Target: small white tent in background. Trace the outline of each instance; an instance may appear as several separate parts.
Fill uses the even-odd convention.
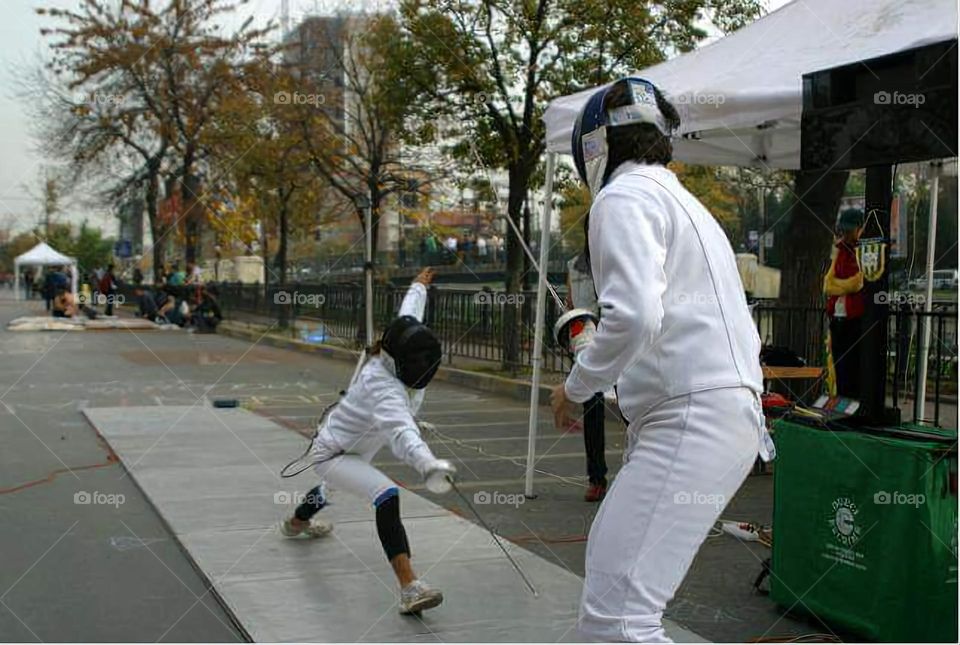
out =
[[[77,264],[75,258],[60,253],[44,242],[41,242],[34,247],[14,259],[17,300],[22,300],[23,296],[20,286],[22,266],[62,266],[70,268],[71,280],[71,291],[75,299],[77,295],[78,279]]]

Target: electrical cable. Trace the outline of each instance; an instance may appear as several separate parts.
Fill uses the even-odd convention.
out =
[[[527,465],[519,459],[486,451],[480,446],[474,446],[456,438],[445,434],[439,430],[432,424],[424,424],[420,427],[425,427],[431,432],[441,439],[441,443],[449,443],[473,450],[479,454],[511,463],[524,469]],[[542,475],[548,476],[568,484],[581,487],[586,488],[586,484],[581,479],[559,475],[548,471],[534,468],[535,472]]]

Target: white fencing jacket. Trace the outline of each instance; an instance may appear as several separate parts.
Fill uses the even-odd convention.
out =
[[[369,359],[336,407],[329,413],[318,437],[321,445],[316,445],[314,450],[344,452],[371,456],[386,443],[396,457],[422,473],[436,458],[421,437],[418,425],[414,417],[422,403],[424,390],[408,390],[394,374],[380,355]],[[413,283],[405,296],[398,315],[410,315],[422,320],[427,298],[427,289],[422,283]]]
[[[760,340],[748,308],[731,246],[721,227],[703,205],[682,186],[672,171],[662,166],[629,162],[620,165],[595,200],[590,210],[589,239],[592,270],[602,316],[593,342],[577,354],[576,363],[564,385],[568,399],[580,403],[616,384],[620,408],[628,420],[639,419],[651,406],[670,398],[708,389],[739,386],[762,392],[762,374],[759,362]]]

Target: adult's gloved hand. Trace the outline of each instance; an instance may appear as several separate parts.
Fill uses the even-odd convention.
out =
[[[448,460],[442,459],[436,459],[425,464],[422,472],[424,477],[426,486],[429,491],[436,494],[443,494],[449,492],[452,488],[451,481],[455,479],[457,470],[453,463]]]

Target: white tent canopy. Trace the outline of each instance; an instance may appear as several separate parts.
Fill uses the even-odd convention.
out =
[[[674,143],[674,158],[687,163],[796,169],[800,167],[800,127],[803,74],[872,58],[957,37],[957,7],[954,0],[795,0],[732,34],[696,50],[634,73],[660,87],[680,112],[682,139]],[[552,100],[545,114],[548,151],[570,155],[572,127],[584,103],[597,88]]]
[[[16,257],[14,262],[15,268],[16,293],[18,299],[24,299],[20,288],[21,272],[21,266],[69,266],[71,273],[71,291],[76,297],[78,280],[77,265],[75,258],[62,254],[51,247],[45,242],[40,242],[30,250]]]

